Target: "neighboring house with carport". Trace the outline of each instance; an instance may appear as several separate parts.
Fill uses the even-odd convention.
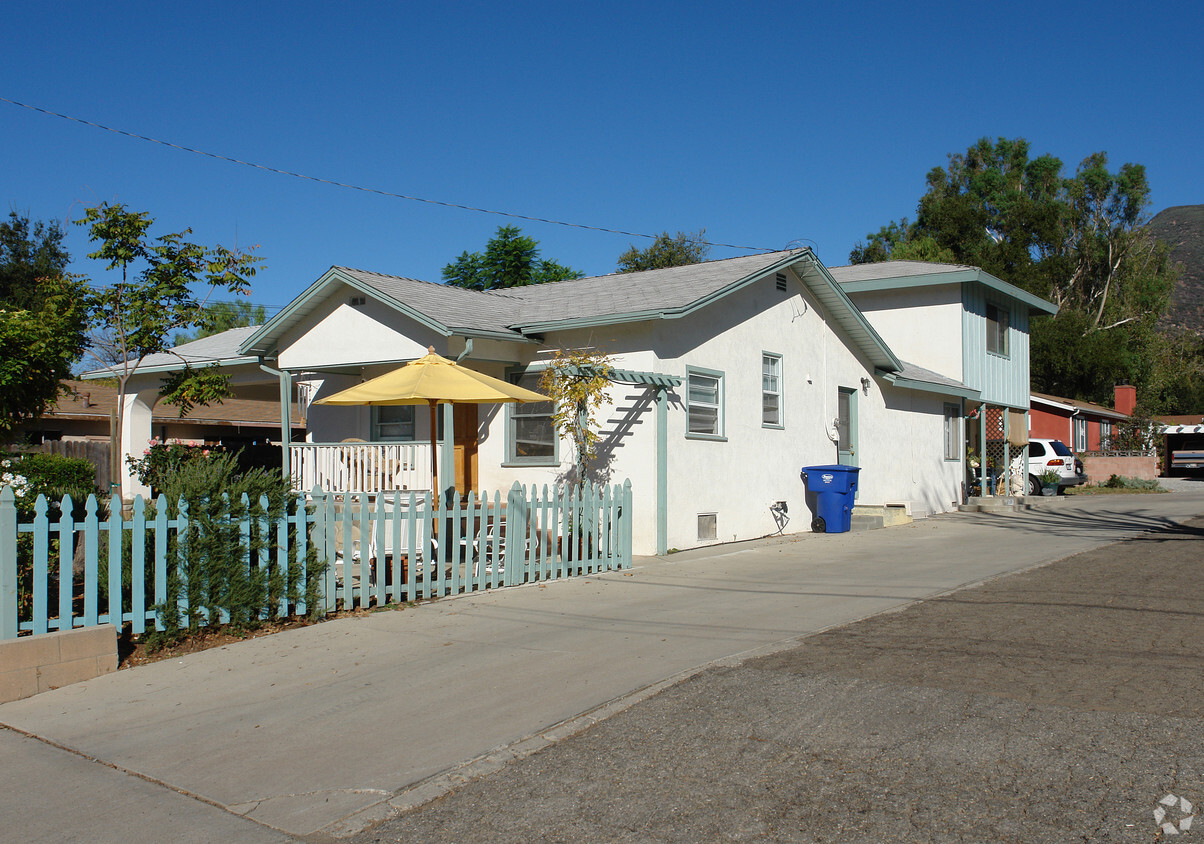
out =
[[[917,359],[901,360],[810,249],[799,249],[631,274],[618,274],[519,288],[482,292],[334,266],[264,326],[243,335],[237,347],[210,350],[239,385],[263,384],[264,373],[276,376],[281,396],[298,393],[307,407],[308,439],[289,448],[289,468],[301,488],[315,483],[335,492],[421,488],[429,470],[428,415],[406,407],[344,408],[308,404],[423,355],[427,347],[487,374],[535,387],[555,348],[594,347],[610,357],[614,368],[610,403],[603,408],[597,477],[633,485],[633,551],[647,553],[765,535],[776,530],[771,506],[784,501],[796,529],[811,521],[799,472],[803,466],[841,462],[862,467],[858,504],[906,508],[916,516],[953,509],[963,496],[962,401],[984,395],[960,376],[969,366],[943,370]],[[550,485],[572,479],[573,454],[553,433],[549,407],[539,404],[444,408],[440,417],[439,478],[461,490],[504,490],[512,484]],[[323,455],[385,467],[374,479],[333,470]],[[170,361],[155,360],[138,387],[149,391]],[[1027,326],[1025,310],[1007,330],[1020,334]]]
[[[944,374],[962,384],[963,413],[952,403],[946,404],[945,413],[965,418],[965,446],[973,462],[991,467],[1002,482],[999,488],[1021,496],[1025,491],[1029,400],[1029,328],[1032,317],[1056,314],[1056,306],[974,266],[908,261],[893,261],[832,268],[830,273],[893,350],[915,364]],[[976,483],[970,471],[968,487]]]
[[[1035,392],[1031,393],[1030,433],[1032,437],[1061,440],[1077,454],[1112,450],[1114,436],[1119,426],[1130,417],[1136,403],[1135,386],[1118,384],[1115,388],[1115,408],[1078,400]]]
[[[279,398],[273,397],[264,399],[233,397],[219,403],[193,408],[182,417],[179,408],[159,400],[151,407],[151,436],[159,441],[223,447],[230,450],[245,447],[256,447],[282,440]],[[118,404],[119,393],[115,384],[97,381],[63,381],[65,391],[47,412],[18,426],[21,438],[27,443],[34,444],[55,441],[109,441],[111,416]],[[299,405],[294,401],[291,407],[291,428],[293,438],[304,438],[305,424]]]
[[[151,440],[213,446],[242,453],[241,466],[269,466],[281,463],[281,445],[306,435],[306,418],[296,390],[288,394],[283,402],[279,385],[258,368],[258,359],[238,357],[238,345],[259,326],[237,328],[177,346],[169,352],[146,357],[126,384],[123,423],[120,439],[122,456],[141,457]],[[109,441],[111,416],[120,401],[114,366],[85,373],[76,381],[69,382],[72,392],[60,398],[51,412],[25,426],[26,438]],[[180,409],[159,399],[162,375],[181,369],[186,364],[193,367],[220,366],[230,375],[235,395],[218,403],[195,407],[181,417]],[[150,490],[136,480],[123,458],[121,484],[127,498]]]
[[[1102,484],[1113,475],[1152,480],[1158,476],[1158,459],[1153,447],[1136,451],[1123,451],[1118,448],[1117,440],[1121,427],[1132,415],[1136,406],[1136,388],[1132,385],[1115,385],[1114,390],[1114,407],[1073,399],[1034,392],[1031,396],[1030,434],[1033,438],[1056,439],[1067,445],[1082,462],[1089,483]]]

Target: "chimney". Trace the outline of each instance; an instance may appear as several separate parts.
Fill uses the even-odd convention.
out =
[[[1136,387],[1132,385],[1122,384],[1114,385],[1114,409],[1118,412],[1128,416],[1132,415],[1136,406]]]

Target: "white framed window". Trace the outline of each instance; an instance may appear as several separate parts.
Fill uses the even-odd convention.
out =
[[[1112,439],[1113,427],[1111,422],[1100,420],[1100,450],[1108,450],[1112,448]]]
[[[782,355],[765,352],[762,356],[762,421],[763,427],[784,428],[782,401]]]
[[[1078,417],[1074,418],[1074,449],[1076,453],[1086,451],[1088,447],[1088,437],[1087,433],[1088,427],[1086,419]]]
[[[1004,356],[1009,356],[1008,336],[1009,332],[1010,316],[1009,311],[987,302],[986,307],[986,341],[987,351]]]
[[[724,438],[724,373],[717,371],[687,367],[687,410],[688,416],[687,437],[699,438],[720,439]]]
[[[553,403],[549,402],[514,403],[506,405],[506,463],[526,465],[557,465],[559,461],[558,454],[558,440],[553,421]],[[536,370],[510,374],[510,381],[527,389],[538,391],[538,382],[542,372]]]
[[[415,441],[415,406],[409,405],[398,405],[396,406],[372,406],[372,441]]]
[[[944,404],[944,426],[943,430],[944,450],[944,459],[948,461],[960,460],[962,455],[961,412],[957,404]]]

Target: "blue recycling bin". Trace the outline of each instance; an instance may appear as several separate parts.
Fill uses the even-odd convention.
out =
[[[851,527],[851,518],[860,467],[833,464],[803,467],[800,473],[808,491],[816,493],[816,515],[812,523],[812,531],[831,533],[848,532]]]

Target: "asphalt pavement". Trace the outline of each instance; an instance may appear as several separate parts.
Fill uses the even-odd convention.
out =
[[[792,842],[1115,842],[1190,841],[1204,790],[1204,521],[1196,520],[816,635],[787,651],[707,670],[583,732],[363,834],[355,842],[787,841]]]
[[[1204,511],[1204,493],[1077,497],[1019,516],[950,515],[865,534],[788,536],[637,561],[633,571],[502,590],[332,622],[134,669],[0,707],[0,807],[8,833],[20,840],[324,840],[360,833],[362,840],[835,840],[945,840],[1068,840],[1151,840],[1153,802],[1171,792],[1204,802],[1200,777],[1201,580],[1198,527],[1182,525]],[[1106,554],[1117,548],[1141,549],[1140,584],[1120,561],[1110,581],[1089,568],[985,606],[1014,614],[988,615],[966,586],[1023,570],[984,589],[1045,576],[1086,557],[1033,569],[1077,553]],[[957,608],[942,619],[889,628],[932,608]],[[1143,702],[1158,683],[1171,684],[1156,712]],[[1001,812],[998,801],[1009,787],[1024,812]],[[1129,789],[1120,803],[1113,768],[1123,763]],[[1149,638],[1138,641],[1124,623],[1148,625]],[[1153,531],[1162,539],[1108,545]],[[1096,805],[1106,808],[1104,821],[1089,826]],[[1107,690],[1086,693],[1090,677]],[[1177,553],[1175,576],[1162,572]]]

